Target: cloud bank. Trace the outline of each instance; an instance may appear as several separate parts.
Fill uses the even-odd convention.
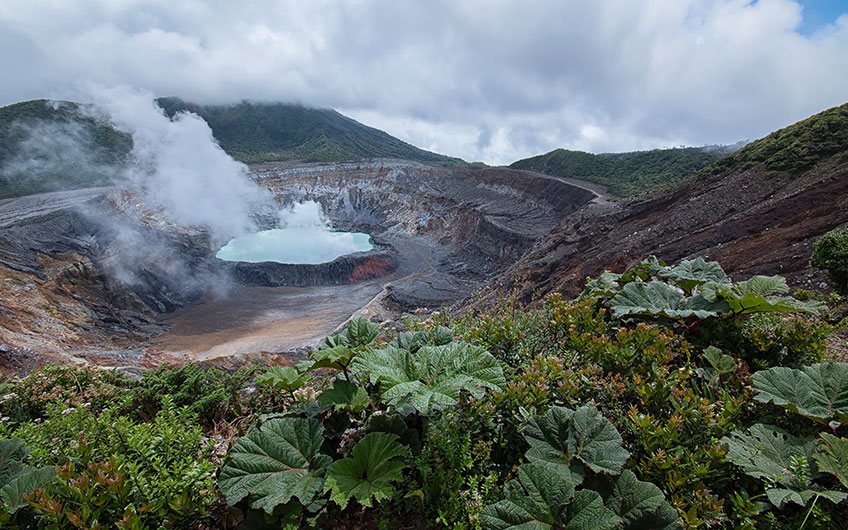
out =
[[[158,95],[173,95],[202,102],[225,102],[243,99],[297,102],[336,109],[421,147],[472,160],[503,163],[558,147],[607,152],[664,146],[727,143],[758,136],[848,99],[848,15],[803,34],[804,6],[795,0],[600,0],[593,2],[478,0],[393,1],[263,0],[248,2],[133,0],[66,0],[62,2],[6,0],[0,6],[0,54],[5,68],[0,103],[39,97],[70,97],[85,82],[143,87]]]

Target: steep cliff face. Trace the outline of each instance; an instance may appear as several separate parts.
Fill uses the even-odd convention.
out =
[[[260,182],[271,189],[283,203],[311,200],[320,202],[335,226],[340,229],[367,232],[398,253],[397,277],[403,278],[390,284],[389,302],[401,308],[434,307],[455,302],[483,285],[484,281],[517,260],[564,218],[590,202],[599,200],[600,193],[555,177],[508,169],[474,170],[436,167],[394,160],[379,160],[367,162],[329,165],[291,166],[283,164],[256,166],[255,172]]]

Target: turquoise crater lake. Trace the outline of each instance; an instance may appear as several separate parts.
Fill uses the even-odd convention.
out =
[[[216,258],[223,260],[255,263],[264,262],[275,262],[287,264],[319,264],[329,262],[341,256],[358,252],[367,251],[373,248],[368,234],[352,232],[332,232],[323,227],[277,228],[249,234],[232,239],[216,253]]]

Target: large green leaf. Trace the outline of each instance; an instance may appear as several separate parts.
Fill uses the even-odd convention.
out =
[[[649,482],[640,481],[631,470],[625,470],[618,476],[594,475],[587,486],[601,494],[605,506],[621,517],[623,530],[669,530],[681,528],[679,515],[677,511],[671,504],[667,502],[662,491],[655,485]]]
[[[24,463],[30,451],[24,446],[22,440],[14,438],[0,440],[0,498],[7,513],[13,513],[26,504],[23,497],[45,486],[53,480],[56,474],[55,468],[51,466],[37,468]]]
[[[25,467],[24,461],[29,453],[22,440],[17,438],[12,438],[8,439],[0,439],[0,486],[5,485],[21,472]]]
[[[761,424],[754,424],[747,433],[736,431],[729,436],[722,438],[722,442],[728,445],[727,458],[742,469],[750,476],[786,486],[803,487],[808,485],[808,478],[815,473],[810,468],[804,469],[800,477],[797,468],[797,461],[804,460],[812,464],[814,447],[812,441],[796,437],[777,427]]]
[[[230,451],[219,476],[219,487],[231,505],[248,496],[251,507],[271,513],[276,507],[285,504],[294,497],[307,506],[321,490],[325,468],[329,465],[332,459],[328,456],[319,453],[323,440],[323,428],[320,422],[314,419],[292,418],[280,418],[267,421],[246,436],[239,438]]]
[[[848,423],[848,363],[827,362],[796,369],[785,367],[777,367],[757,372],[752,376],[753,387],[757,393],[754,399],[765,403],[770,402],[802,415],[827,423],[834,421],[840,424]]]
[[[438,346],[447,344],[453,341],[453,335],[451,329],[443,326],[438,326],[432,331],[413,331],[400,333],[396,338],[391,341],[389,345],[415,353],[423,346],[429,345]]]
[[[320,349],[331,348],[338,346],[346,346],[352,348],[364,347],[371,343],[379,333],[379,325],[370,321],[363,317],[354,317],[348,324],[339,334],[328,337],[324,340]]]
[[[794,298],[783,296],[772,296],[778,293],[785,293],[789,290],[784,278],[777,276],[754,276],[748,280],[731,285],[709,281],[702,285],[700,289],[701,296],[711,302],[724,302],[728,307],[728,312],[739,315],[767,312],[780,312],[793,313],[810,312],[815,313],[822,309],[823,304],[815,301],[801,301]]]
[[[815,458],[820,471],[832,474],[839,480],[843,487],[848,488],[848,439],[844,438],[839,438],[827,433],[822,433],[816,449]]]
[[[291,393],[300,388],[311,379],[308,375],[302,373],[294,367],[288,366],[277,366],[271,368],[256,378],[256,383],[258,384],[270,386],[276,389]]]
[[[584,289],[580,296],[583,297],[612,297],[619,291],[620,287],[619,280],[622,278],[620,274],[605,271],[596,278],[588,280]]]
[[[355,413],[363,410],[369,405],[370,401],[367,393],[363,388],[356,384],[348,381],[338,379],[333,382],[333,386],[325,390],[318,396],[317,401],[326,407],[331,407],[336,410],[348,410]]]
[[[18,474],[0,488],[0,499],[9,513],[14,513],[19,509],[26,505],[25,496],[45,487],[53,481],[56,475],[56,469],[51,466],[36,468],[32,466],[25,466]]]
[[[813,497],[820,496],[837,503],[845,499],[848,494],[841,492],[821,489],[812,483],[820,475],[814,465],[814,445],[812,440],[798,438],[776,427],[760,424],[750,427],[749,433],[735,432],[729,437],[722,438],[722,442],[728,444],[727,458],[751,476],[765,481],[767,498],[775,505],[781,507],[788,503],[806,505]]]
[[[694,288],[709,281],[717,283],[729,284],[730,281],[727,275],[718,262],[711,261],[709,262],[700,257],[693,260],[683,260],[673,267],[667,269],[659,274],[660,277],[668,278],[672,280],[687,292],[691,293]]]
[[[481,522],[484,528],[492,530],[534,530],[557,529],[579,530],[619,528],[620,520],[613,512],[605,507],[599,494],[592,491],[583,491],[575,492],[575,486],[568,473],[560,473],[541,464],[531,464],[520,465],[517,479],[509,482],[505,488],[505,499],[485,508],[481,516]]]
[[[440,346],[423,346],[414,354],[407,350],[391,346],[378,350],[365,351],[353,361],[352,367],[355,373],[369,378],[371,382],[380,384],[382,399],[392,405],[408,404],[426,415],[432,410],[455,404],[461,392],[466,391],[476,397],[483,397],[485,389],[502,390],[506,384],[502,367],[499,362],[483,348],[463,342],[453,342]]]
[[[309,354],[313,362],[309,369],[310,370],[321,368],[330,368],[341,371],[346,369],[351,363],[357,352],[347,345],[340,344],[335,346],[318,349]]]
[[[743,296],[751,294],[761,296],[767,296],[777,294],[784,294],[789,292],[789,288],[784,277],[778,276],[768,276],[756,275],[744,281],[738,282],[734,285],[734,289],[739,295]]]
[[[395,493],[391,482],[403,479],[402,471],[406,464],[400,457],[409,456],[409,449],[400,443],[396,435],[379,432],[373,432],[364,436],[353,448],[352,456],[335,462],[329,468],[323,490],[331,492],[331,499],[344,510],[350,499],[355,499],[364,506],[372,507],[372,499],[378,502],[390,498]]]
[[[622,438],[613,425],[594,407],[584,406],[574,411],[561,407],[553,407],[546,412],[531,419],[525,426],[524,435],[530,446],[525,456],[532,462],[543,462],[574,470],[574,459],[596,472],[619,474],[629,454],[622,446]]]
[[[663,282],[653,280],[649,282],[636,282],[625,285],[609,302],[609,306],[615,316],[619,318],[627,316],[662,316],[672,318],[687,318],[694,317],[702,319],[717,316],[725,307],[721,302],[711,302],[699,296],[687,297],[681,289]]]

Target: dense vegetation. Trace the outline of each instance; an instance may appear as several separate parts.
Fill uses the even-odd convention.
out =
[[[844,301],[832,294],[829,309],[808,292],[792,298],[782,278],[761,276],[733,284],[716,263],[693,259],[670,267],[651,258],[624,274],[606,273],[588,283],[583,295],[571,301],[553,295],[526,309],[508,300],[485,311],[453,317],[445,312],[406,322],[403,333],[357,318],[297,365],[226,373],[196,366],[158,369],[134,381],[108,371],[73,367],[47,367],[5,384],[0,397],[0,516],[8,528],[541,528],[835,528],[845,520],[848,489],[848,364],[827,360],[826,339],[833,329],[848,331]]]
[[[809,169],[820,161],[841,153],[841,162],[848,162],[848,103],[829,109],[804,120],[774,132],[721,159],[704,170],[704,174],[718,174],[730,170],[743,170],[757,167],[761,167],[771,174],[797,174]]]
[[[441,164],[463,164],[461,160],[440,155],[417,148],[379,130],[366,126],[331,109],[317,109],[294,104],[242,102],[234,105],[199,105],[185,102],[175,98],[160,98],[158,102],[170,116],[183,109],[194,112],[206,120],[223,149],[236,159],[248,163],[275,161],[334,162],[358,160],[365,158],[395,158]]]
[[[838,289],[844,294],[848,294],[848,226],[832,230],[818,238],[814,244],[811,264],[815,267],[827,270]]]
[[[713,163],[731,148],[714,146],[666,149],[621,153],[594,154],[585,152],[557,149],[548,153],[514,162],[510,167],[535,171],[555,176],[579,179],[605,186],[612,193],[619,196],[627,196],[643,192],[658,190],[669,186]]]
[[[132,142],[130,137],[105,124],[78,104],[67,102],[50,102],[43,100],[34,100],[0,107],[0,199],[47,191],[73,189],[106,184],[115,177],[116,167],[123,163],[130,151]]]

